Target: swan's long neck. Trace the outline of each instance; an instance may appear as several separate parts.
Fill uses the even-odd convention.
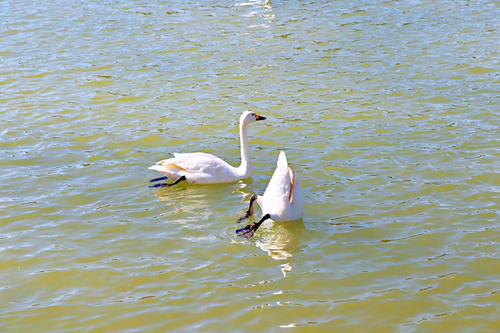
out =
[[[240,141],[241,159],[241,163],[237,170],[237,174],[242,178],[248,178],[251,173],[251,167],[249,149],[248,144],[247,129],[247,125],[241,122],[239,126],[240,130]]]

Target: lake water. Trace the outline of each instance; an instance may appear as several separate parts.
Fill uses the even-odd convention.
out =
[[[280,332],[296,326],[298,331],[375,332],[498,332],[500,328],[500,174],[500,68],[499,1],[276,1],[101,1],[5,1],[0,2],[0,237],[0,331],[5,332],[228,332]],[[254,176],[238,183],[200,186],[181,184],[170,188],[150,189],[148,180],[159,175],[146,167],[174,152],[211,152],[235,165],[239,164],[238,116],[250,109],[268,118],[248,127]],[[265,224],[251,240],[236,238],[234,231],[252,193],[264,193],[280,150],[285,150],[298,175],[305,197],[305,216],[301,222]]]

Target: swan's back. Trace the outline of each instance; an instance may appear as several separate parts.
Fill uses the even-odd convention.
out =
[[[160,161],[154,166],[152,168],[165,174],[169,177],[174,179],[182,176],[186,177],[188,182],[201,184],[221,182],[225,182],[229,179],[237,177],[235,174],[235,169],[226,162],[214,155],[200,152],[193,153],[174,153],[174,157]]]

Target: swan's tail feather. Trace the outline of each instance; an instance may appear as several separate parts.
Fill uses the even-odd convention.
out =
[[[282,167],[284,168],[288,166],[287,158],[285,152],[281,150],[278,158],[277,165],[278,167]]]
[[[165,168],[161,165],[156,164],[151,166],[148,169],[160,172],[164,172],[165,170]]]
[[[147,169],[153,170],[159,172],[164,176],[170,178],[175,179],[179,177],[176,172],[171,169],[165,167],[165,166],[157,164],[151,166]],[[158,180],[162,180],[161,178]]]

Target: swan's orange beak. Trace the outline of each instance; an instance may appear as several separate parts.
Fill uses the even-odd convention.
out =
[[[262,116],[261,116],[255,113],[255,117],[257,121],[264,120],[267,118]]]

